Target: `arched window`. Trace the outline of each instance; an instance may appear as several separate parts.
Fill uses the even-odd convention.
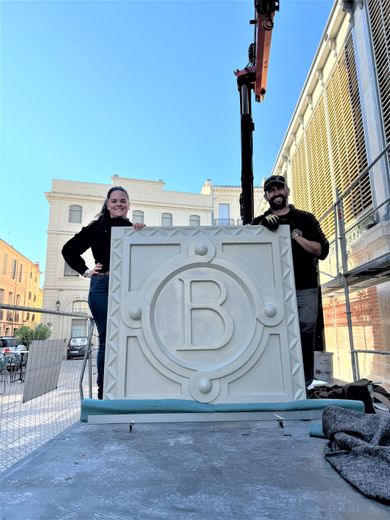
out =
[[[200,216],[198,215],[190,215],[189,220],[189,225],[193,227],[196,227],[200,226]]]
[[[70,206],[69,207],[69,223],[81,223],[82,221],[82,206],[76,205],[72,205]]]
[[[75,301],[74,301],[72,305],[72,312],[75,313],[88,313],[88,305],[87,301],[79,300]]]
[[[144,212],[141,210],[134,210],[132,213],[132,222],[133,224],[138,223],[143,224],[144,222]]]
[[[173,221],[172,214],[170,213],[162,213],[161,218],[161,226],[168,227],[172,226],[172,219]]]

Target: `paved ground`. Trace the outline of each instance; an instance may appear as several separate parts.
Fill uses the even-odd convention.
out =
[[[266,422],[252,422],[136,424],[131,432],[127,425],[91,425],[79,423],[65,431],[2,474],[1,484],[2,519],[45,520],[64,520],[181,519],[189,520],[218,519],[365,520],[389,520],[390,508],[363,496],[340,477],[322,455],[326,440],[308,437],[309,423],[301,421],[288,421],[282,429],[276,421]]]
[[[79,420],[80,414],[80,404],[79,383],[82,360],[62,361],[58,383],[55,389],[31,400],[23,402],[24,379],[12,377],[12,374],[2,374],[3,378],[0,383],[0,471],[6,469]],[[85,377],[84,392],[88,397],[88,386]],[[97,390],[93,385],[94,396]]]

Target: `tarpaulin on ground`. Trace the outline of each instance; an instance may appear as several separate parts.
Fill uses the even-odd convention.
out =
[[[368,497],[390,504],[390,417],[389,413],[369,414],[335,406],[324,409],[322,424],[323,431],[329,441],[325,449],[325,455],[327,459],[342,476],[347,481]]]

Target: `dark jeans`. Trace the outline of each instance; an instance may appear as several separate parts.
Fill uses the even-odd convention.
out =
[[[318,288],[310,288],[308,289],[296,290],[300,332],[304,368],[305,380],[306,386],[310,385],[314,378],[314,352],[316,325],[318,310]]]
[[[99,344],[97,358],[97,376],[98,398],[102,400],[103,394],[104,366],[105,357],[106,329],[108,305],[108,297],[109,275],[95,275],[91,277],[88,301],[89,306],[97,328],[99,339]]]

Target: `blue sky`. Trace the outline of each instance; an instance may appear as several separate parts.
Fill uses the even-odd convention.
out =
[[[244,68],[248,61],[247,49],[253,38],[253,27],[248,23],[254,13],[253,0],[99,1],[93,0],[1,1],[1,88],[0,237],[33,261],[39,261],[44,271],[49,207],[44,192],[50,191],[52,178],[108,183],[114,172],[124,177],[165,181],[167,190],[199,192],[206,178],[211,178],[215,184],[239,185],[241,176],[239,98],[234,70]],[[259,185],[271,170],[331,11],[333,0],[280,0],[281,11],[275,17],[266,97],[263,103],[253,103],[255,184]]]

